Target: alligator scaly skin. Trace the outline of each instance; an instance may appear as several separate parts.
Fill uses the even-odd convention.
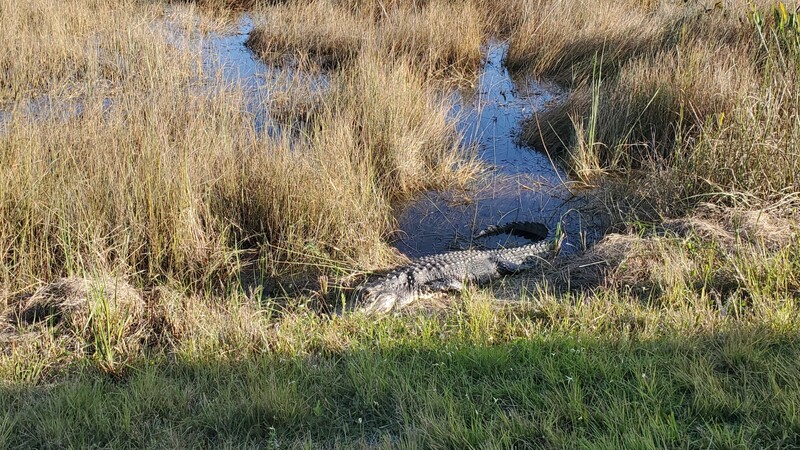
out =
[[[384,276],[368,283],[360,289],[359,296],[362,303],[361,310],[370,313],[381,313],[401,308],[411,303],[420,296],[429,293],[463,289],[465,283],[485,284],[500,277],[536,267],[554,253],[554,240],[544,240],[535,243],[509,248],[482,250],[474,249],[448,252],[419,258],[406,265],[396,268]],[[489,228],[477,235],[481,237],[496,234],[511,232],[511,229],[521,229],[529,238],[544,239],[547,235],[547,228],[540,224],[528,223],[513,223],[502,226]]]

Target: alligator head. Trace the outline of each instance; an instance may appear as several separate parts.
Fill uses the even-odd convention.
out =
[[[359,290],[358,295],[361,310],[369,314],[374,313],[386,313],[396,308],[400,308],[410,303],[416,298],[417,294],[414,289],[414,280],[404,273],[388,274],[382,283],[376,283],[365,286]]]

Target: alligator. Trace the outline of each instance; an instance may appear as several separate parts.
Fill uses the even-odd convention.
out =
[[[521,236],[534,242],[517,247],[493,249],[472,249],[446,252],[419,258],[406,265],[395,268],[385,275],[362,286],[357,294],[362,304],[360,310],[369,313],[383,313],[406,306],[421,296],[434,292],[461,291],[466,283],[485,284],[500,277],[536,267],[545,259],[555,254],[557,247],[556,240],[545,240],[549,233],[545,225],[532,222],[512,222],[499,226],[491,226],[475,235],[475,239],[505,233]]]

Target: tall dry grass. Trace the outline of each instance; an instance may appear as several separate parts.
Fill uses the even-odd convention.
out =
[[[483,38],[483,23],[479,9],[472,2],[451,2],[443,0],[420,2],[361,2],[329,0],[317,0],[310,2],[291,2],[266,8],[258,13],[259,21],[247,44],[261,56],[271,60],[276,60],[287,56],[301,59],[310,58],[325,67],[339,67],[363,53],[393,60],[408,59],[419,72],[431,78],[453,77],[462,78],[474,75],[480,64],[481,58],[480,46]]]
[[[193,67],[186,62],[187,57],[163,39],[153,39],[154,31],[152,25],[162,9],[155,5],[127,0],[110,4],[101,1],[79,0],[55,2],[4,0],[0,5],[0,15],[3,25],[0,29],[0,65],[3,75],[0,79],[0,102],[19,101],[31,95],[46,93],[52,96],[75,97],[90,93],[93,88],[100,87],[116,89],[135,87],[143,91],[155,86],[175,83],[177,78],[189,76]],[[164,64],[172,59],[175,64]]]
[[[302,104],[302,120],[293,119],[291,109],[285,114],[287,123],[303,122],[305,126],[298,137],[262,142],[266,148],[238,156],[240,168],[237,176],[219,185],[224,217],[235,218],[238,227],[250,230],[249,234],[265,232],[270,243],[288,251],[287,258],[300,263],[304,251],[321,260],[347,261],[362,266],[374,266],[385,260],[385,237],[392,229],[394,209],[422,190],[456,185],[473,177],[476,166],[467,160],[454,126],[447,118],[448,105],[435,100],[413,69],[404,63],[389,63],[362,55],[350,68],[331,79],[329,90],[311,106]],[[237,206],[239,197],[248,203],[246,207]]]
[[[659,41],[663,40],[664,24],[669,20],[675,20],[673,10],[685,11],[685,7],[673,7],[667,2],[660,2],[657,15],[651,3],[638,0],[586,2],[572,2],[553,0],[524,0],[519,4],[522,19],[512,33],[507,61],[509,68],[513,70],[526,70],[567,85],[577,86],[590,80],[596,64],[595,55],[602,55],[602,67],[607,74],[636,56],[657,50]]]
[[[575,89],[566,103],[533,119],[527,124],[523,139],[562,156],[580,177],[589,182],[607,172],[626,173],[644,168],[663,174],[665,167],[671,181],[662,180],[667,194],[688,197],[722,191],[746,192],[769,197],[795,190],[798,160],[796,144],[800,131],[796,119],[798,59],[796,40],[798,32],[791,11],[785,9],[781,20],[779,3],[767,2],[748,3],[735,1],[684,5],[680,2],[579,2],[529,2],[534,11],[512,39],[508,64],[571,84]]]
[[[117,7],[89,1],[56,6],[44,1],[18,3],[6,1],[2,8],[5,37],[0,57],[11,76],[3,95],[13,100],[0,133],[0,284],[10,293],[63,275],[112,272],[149,286],[175,279],[189,286],[209,286],[235,281],[247,260],[272,270],[313,266],[315,273],[343,267],[371,267],[387,259],[390,253],[384,238],[392,229],[394,208],[420,190],[458,182],[471,174],[445,106],[433,100],[422,80],[406,63],[390,63],[364,55],[355,61],[352,68],[332,78],[305,130],[273,137],[258,133],[241,88],[225,85],[220,75],[204,74],[196,41],[177,43],[165,27],[162,8],[133,1]],[[53,27],[66,16],[69,28],[61,38],[36,40],[38,64],[33,64],[34,53],[19,52],[16,42],[32,42],[34,26],[21,18],[38,15]],[[56,114],[45,114],[32,100],[48,97],[48,108]]]

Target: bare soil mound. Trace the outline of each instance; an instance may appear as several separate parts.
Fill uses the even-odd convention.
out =
[[[545,271],[545,276],[551,284],[559,288],[582,289],[600,286],[633,287],[646,285],[670,275],[666,271],[674,271],[672,275],[677,276],[693,263],[692,256],[685,251],[685,241],[691,240],[700,245],[712,248],[720,255],[720,261],[748,252],[773,253],[796,241],[798,236],[798,225],[796,221],[765,209],[747,210],[704,204],[698,207],[692,216],[664,221],[661,225],[642,231],[607,235],[583,255],[566,257],[557,261]]]
[[[145,303],[137,291],[123,280],[108,278],[90,279],[73,277],[61,279],[38,288],[34,293],[20,300],[15,317],[19,323],[25,325],[39,324],[52,329],[59,334],[64,334],[81,339],[84,343],[125,354],[138,349],[145,331]]]

